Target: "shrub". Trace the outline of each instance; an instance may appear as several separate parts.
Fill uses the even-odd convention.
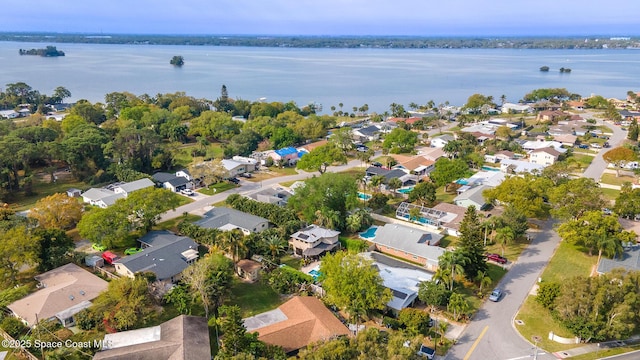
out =
[[[4,330],[11,336],[14,338],[18,338],[19,337],[26,332],[28,328],[18,319],[14,317],[10,316],[5,318],[4,318],[0,324],[0,326]]]
[[[553,282],[544,283],[540,284],[537,295],[535,299],[539,303],[544,307],[548,309],[552,309],[554,307],[555,299],[560,295],[561,287],[559,283]]]

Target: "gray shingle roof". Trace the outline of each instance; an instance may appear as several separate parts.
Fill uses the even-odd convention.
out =
[[[256,231],[261,223],[268,223],[267,219],[233,209],[224,207],[216,207],[206,212],[203,219],[196,221],[194,224],[204,228],[213,228],[217,229],[229,224],[251,231]]]
[[[477,204],[479,204],[481,208],[485,203],[486,205],[486,201],[482,194],[483,191],[492,187],[485,185],[481,185],[476,187],[475,187],[463,192],[454,199],[455,204],[462,200],[470,200]]]
[[[149,187],[152,187],[156,185],[151,180],[147,178],[143,178],[138,180],[122,184],[119,186],[124,192],[129,193]]]
[[[171,180],[177,177],[175,174],[163,172],[157,172],[152,175],[152,178],[156,181],[160,183],[163,183]]]
[[[616,268],[623,268],[629,270],[640,271],[640,245],[635,245],[623,252],[623,254],[613,259],[602,258],[597,268],[597,272],[603,274],[611,271]]]
[[[115,262],[123,265],[133,273],[148,271],[153,272],[156,276],[158,280],[163,280],[168,279],[180,273],[189,265],[182,255],[182,253],[190,249],[197,250],[198,246],[193,240],[187,237],[180,237],[168,232],[162,232],[159,234],[153,234],[157,232],[149,232],[150,238],[155,238],[152,242],[152,246],[144,249],[143,251],[136,254],[125,257]]]
[[[437,246],[427,245],[430,243],[439,243],[443,236],[439,234],[424,231],[398,224],[387,224],[377,230],[375,238],[369,241],[427,259],[437,262],[438,257],[442,255],[445,250]]]

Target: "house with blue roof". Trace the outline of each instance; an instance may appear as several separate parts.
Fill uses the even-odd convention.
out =
[[[295,164],[298,160],[300,156],[299,152],[296,148],[292,147],[286,147],[281,149],[269,153],[268,156],[272,158],[275,162],[283,160],[287,161],[289,165]]]

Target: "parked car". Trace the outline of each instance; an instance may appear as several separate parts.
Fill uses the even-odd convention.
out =
[[[605,142],[603,145],[604,148],[609,148],[610,146],[609,142]]]
[[[423,344],[421,344],[420,348],[417,353],[420,356],[426,357],[428,359],[433,359],[435,354],[435,349],[428,347]]]
[[[502,256],[498,254],[492,253],[489,253],[485,254],[485,256],[488,260],[496,262],[500,264],[505,264],[507,263],[507,259]]]
[[[195,192],[193,190],[189,189],[184,189],[179,192],[184,195],[191,196],[195,195]]]
[[[494,302],[498,302],[502,296],[503,293],[501,289],[500,289],[497,288],[493,290],[489,297],[489,300]]]
[[[585,144],[581,144],[577,146],[581,149],[588,149],[589,147],[589,145]]]
[[[604,208],[602,209],[603,213],[603,214],[607,215],[611,215],[612,213],[612,211],[608,208]]]
[[[370,149],[367,146],[363,145],[358,145],[357,147],[356,145],[356,150],[360,152],[366,152]]]
[[[591,144],[591,147],[595,149],[601,149],[602,147],[602,145],[596,143],[592,143],[594,144]]]
[[[102,255],[102,257],[107,264],[111,265],[116,261],[120,259],[120,257],[116,254],[113,253],[109,251],[105,251]]]
[[[229,178],[228,181],[235,184],[239,184],[240,182],[240,180],[234,177],[235,178]]]
[[[378,162],[372,162],[371,165],[375,167],[382,167],[382,164]]]
[[[127,255],[132,255],[140,252],[144,250],[140,248],[138,248],[132,247],[134,248],[129,248],[124,251],[124,254]]]
[[[99,244],[95,243],[91,245],[93,250],[101,252],[106,250],[106,246]]]
[[[247,172],[243,173],[242,173],[238,176],[242,177],[247,178],[252,178],[252,174]]]

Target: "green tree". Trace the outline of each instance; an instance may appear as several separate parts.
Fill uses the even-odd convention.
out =
[[[38,251],[38,270],[42,272],[48,271],[63,265],[69,262],[69,255],[73,250],[75,245],[72,239],[62,230],[53,228],[55,229],[39,229],[35,230],[35,235],[39,238]]]
[[[130,242],[130,232],[133,228],[129,220],[126,212],[117,211],[119,209],[113,206],[105,209],[96,207],[84,213],[83,217],[78,223],[77,228],[80,235],[94,244],[102,245],[108,248],[121,247],[127,246]]]
[[[548,194],[550,202],[553,206],[551,213],[554,217],[561,219],[579,219],[586,211],[600,211],[606,204],[599,184],[592,179],[581,177],[582,178],[572,179],[567,182],[555,187],[549,189]]]
[[[633,218],[637,215],[635,214],[640,214],[640,188],[632,189],[630,183],[626,183],[628,184],[622,186],[620,193],[616,199],[614,207],[614,212],[620,216],[630,219]]]
[[[405,328],[409,335],[413,336],[426,334],[430,318],[428,314],[422,310],[413,308],[405,308],[400,311],[398,315],[398,319]]]
[[[479,293],[481,294],[483,293],[483,289],[491,285],[492,284],[492,280],[490,276],[488,275],[486,271],[479,271],[476,276],[474,280],[478,282],[479,288]]]
[[[233,275],[233,267],[230,261],[221,254],[210,254],[196,261],[197,262],[183,271],[183,280],[189,287],[193,296],[199,298],[205,312],[205,317],[208,318],[211,310],[215,312],[224,299],[229,290]]]
[[[452,312],[454,320],[458,321],[464,316],[471,310],[471,306],[466,300],[462,294],[456,293],[452,293],[449,303],[447,307],[448,311]]]
[[[504,252],[507,246],[512,245],[516,239],[516,235],[513,229],[508,226],[497,228],[496,232],[495,241],[501,246],[502,256],[504,256]]]
[[[326,171],[328,166],[332,165],[345,164],[347,163],[347,156],[335,145],[330,143],[316,148],[307,154],[306,154],[297,162],[297,168],[308,171],[319,171],[321,175]]]
[[[488,105],[492,107],[496,106],[493,100],[493,96],[485,96],[477,93],[470,96],[467,101],[463,107],[463,109],[466,109],[473,113],[478,113],[484,105]]]
[[[170,59],[170,64],[175,66],[180,67],[184,65],[184,58],[181,56],[173,56],[171,60]]]
[[[456,251],[460,252],[462,257],[467,259],[463,265],[466,278],[471,280],[480,271],[487,271],[487,265],[484,255],[485,249],[484,245],[483,228],[478,218],[476,210],[474,206],[469,206],[466,211],[463,219],[460,225],[460,230],[459,245]]]
[[[312,222],[316,219],[319,209],[327,215],[327,210],[336,212],[338,215],[337,223],[335,224],[337,229],[344,229],[347,212],[353,209],[358,205],[357,190],[357,185],[353,178],[347,174],[331,173],[325,173],[320,176],[308,179],[303,187],[296,189],[295,194],[288,200],[288,207],[301,214],[306,221]]]
[[[340,252],[339,253],[326,255],[320,266],[321,280],[326,291],[326,300],[331,303],[348,312],[352,319],[357,323],[359,318],[367,312],[376,309],[383,309],[391,298],[391,291],[383,285],[382,279],[375,268],[371,266],[371,262],[359,255]]]
[[[81,219],[83,207],[81,203],[76,199],[68,196],[62,193],[58,193],[39,199],[35,206],[31,208],[28,216],[37,220],[40,226],[44,228],[56,228],[65,230],[74,227],[77,222]]]
[[[621,243],[634,239],[636,234],[623,230],[616,217],[609,215],[605,215],[599,210],[586,211],[580,218],[571,219],[559,226],[558,233],[565,241],[583,246],[588,249],[590,256],[595,248],[599,250],[599,259],[603,252],[611,256],[621,252],[622,248]]]
[[[418,134],[412,131],[400,128],[396,128],[386,135],[383,142],[383,149],[389,149],[393,153],[407,153],[413,151],[414,147],[418,140]]]
[[[535,177],[531,175],[525,175],[524,177],[516,176],[508,177],[498,186],[484,191],[483,195],[487,201],[492,203],[496,201],[510,206],[527,217],[544,219],[548,216],[550,207],[546,202],[547,192],[553,185],[552,181],[547,178],[541,177]]]
[[[95,324],[99,326],[103,325],[110,331],[116,330],[121,331],[144,327],[145,323],[150,320],[155,316],[155,310],[149,305],[152,304],[152,299],[148,291],[149,284],[147,279],[143,277],[136,277],[132,279],[127,277],[123,277],[109,282],[108,289],[104,291],[93,300],[92,305],[88,310],[101,320]]]
[[[638,140],[640,133],[640,127],[639,127],[636,119],[634,118],[631,123],[628,129],[628,131],[627,138],[632,141],[638,141]]]
[[[163,299],[166,303],[172,304],[180,314],[190,315],[192,306],[192,296],[188,292],[188,290],[184,284],[178,284],[170,289],[164,296]]]
[[[353,149],[352,129],[349,127],[341,127],[333,132],[329,140],[330,142],[335,144],[338,148],[342,150],[345,154]]]
[[[449,282],[449,290],[453,292],[454,286],[454,281],[456,280],[457,276],[463,274],[465,271],[465,266],[468,264],[469,260],[461,250],[457,249],[454,251],[448,251],[442,254],[438,259],[438,266],[444,269],[448,269],[450,271]]]
[[[142,229],[146,232],[151,230],[160,218],[161,214],[171,209],[175,209],[179,203],[179,199],[177,195],[166,189],[161,189],[150,187],[133,192],[126,198],[115,203],[114,207],[120,211],[124,212],[128,212],[129,220],[135,227]]]
[[[354,232],[362,231],[368,228],[372,225],[374,221],[372,217],[369,212],[365,209],[360,208],[356,210],[349,215],[346,220],[346,228],[351,232],[356,233]]]
[[[408,202],[417,202],[423,206],[428,206],[432,204],[436,201],[436,193],[437,185],[431,182],[425,181],[414,186],[413,190],[409,193],[408,198]]]
[[[436,161],[435,168],[430,174],[431,179],[438,187],[446,185],[458,179],[467,177],[471,175],[469,168],[465,161],[461,159],[455,159],[453,160],[445,158],[441,158]]]
[[[401,187],[402,185],[402,181],[398,178],[392,178],[388,180],[388,184],[387,185],[390,190],[395,194],[397,189]]]
[[[603,159],[609,163],[614,165],[616,171],[616,175],[618,178],[620,169],[623,166],[628,162],[633,161],[637,159],[636,153],[632,150],[628,148],[624,147],[617,147],[607,151],[603,155]]]
[[[0,232],[0,284],[3,284],[2,288],[6,289],[16,284],[18,274],[23,266],[36,264],[38,260],[39,245],[40,239],[31,228],[29,228],[24,225],[19,225]]]
[[[85,180],[96,175],[98,171],[106,169],[109,163],[104,154],[103,147],[108,143],[108,137],[104,130],[92,125],[86,125],[76,126],[71,132],[66,135],[61,144],[62,146],[64,159],[69,165],[74,176],[79,179]]]
[[[431,280],[433,281],[425,281],[420,283],[418,293],[418,298],[423,302],[429,306],[447,306],[451,293],[442,282],[438,282]]]
[[[554,282],[545,282],[540,284],[537,293],[535,300],[539,303],[544,307],[551,310],[554,306],[555,299],[560,295],[561,289],[561,284]]]

